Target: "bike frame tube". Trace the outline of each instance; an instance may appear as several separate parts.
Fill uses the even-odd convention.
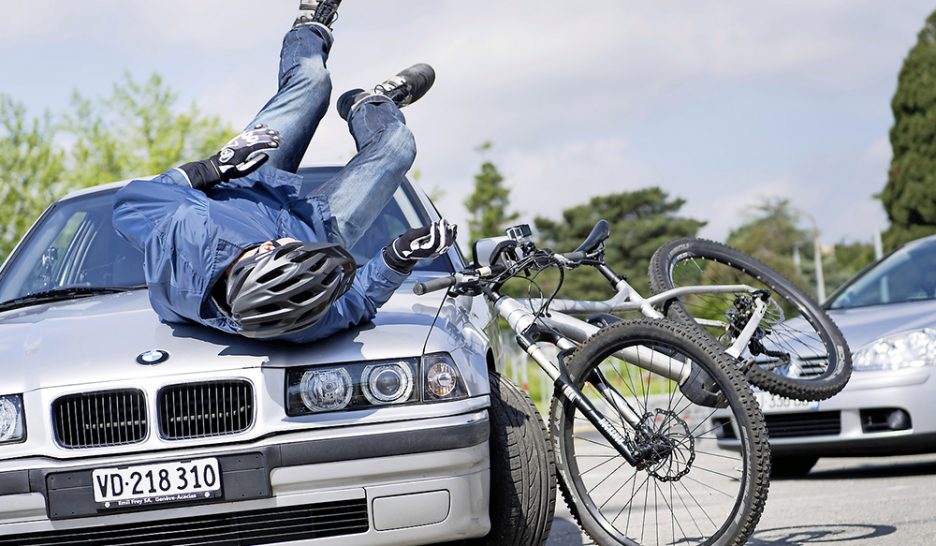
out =
[[[666,301],[688,295],[743,292],[754,293],[756,289],[747,285],[728,285],[694,286],[679,287],[665,291],[648,298],[643,297],[631,286],[625,280],[621,280],[616,287],[618,293],[613,297],[604,301],[585,301],[561,299],[554,300],[550,306],[550,310],[572,314],[609,313],[633,311],[639,311],[649,318],[665,318],[655,307]]]
[[[688,380],[692,366],[646,347],[631,347],[615,353],[614,356],[630,362],[641,362],[638,366],[650,372],[667,378],[676,382],[681,386]],[[542,319],[545,324],[558,331],[572,340],[581,343],[585,342],[588,338],[598,332],[600,328],[565,314],[553,311],[549,316]]]
[[[633,362],[640,362],[641,368],[675,381],[681,386],[687,381],[691,371],[691,367],[666,355],[645,347],[634,347],[625,349],[615,354],[619,358]],[[558,312],[552,312],[549,317],[541,317],[542,322],[575,342],[582,343],[599,331],[599,328],[581,320]],[[535,316],[528,307],[513,298],[501,297],[495,304],[496,311],[508,324],[515,333],[521,334],[529,329],[535,322]],[[557,379],[559,372],[555,370],[544,370],[553,380]],[[556,367],[550,362],[551,367]]]

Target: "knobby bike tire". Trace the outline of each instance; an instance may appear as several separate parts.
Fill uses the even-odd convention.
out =
[[[722,244],[702,239],[681,239],[669,243],[657,250],[650,261],[649,276],[651,290],[657,294],[676,287],[673,276],[678,263],[696,259],[715,262],[755,279],[770,290],[770,297],[798,311],[821,341],[828,358],[825,370],[818,374],[807,377],[793,377],[754,365],[747,370],[747,377],[752,384],[764,390],[787,398],[810,401],[819,401],[827,399],[841,391],[849,380],[852,370],[851,354],[846,341],[838,328],[822,307],[784,276],[754,258]],[[712,335],[699,325],[684,303],[687,297],[677,300],[672,300],[663,307],[668,318],[691,325],[714,339]]]
[[[597,436],[589,438],[575,405],[565,399],[554,398],[550,416],[550,430],[556,456],[560,489],[576,521],[599,544],[638,544],[645,541],[644,530],[639,537],[628,537],[622,517],[623,507],[613,520],[611,511],[603,512],[610,501],[621,502],[624,497],[613,498],[623,487],[625,498],[629,487],[632,504],[642,491],[635,488],[639,480],[654,485],[654,499],[658,490],[662,492],[663,503],[669,508],[672,520],[643,529],[656,529],[656,543],[688,543],[723,546],[744,544],[754,530],[762,514],[769,488],[770,458],[766,426],[749,384],[719,346],[695,329],[669,320],[638,319],[622,321],[603,328],[575,351],[567,360],[567,370],[573,382],[585,393],[585,379],[602,365],[629,366],[611,356],[624,347],[637,346],[671,350],[670,355],[681,354],[684,362],[693,362],[709,376],[721,393],[723,409],[702,408],[707,415],[690,431],[687,424],[685,430],[691,437],[704,425],[697,444],[690,442],[694,449],[704,446],[708,462],[722,456],[709,440],[703,446],[702,439],[712,430],[707,425],[715,422],[713,415],[719,411],[730,416],[716,433],[735,438],[738,460],[725,463],[738,473],[729,480],[735,489],[735,496],[720,500],[727,508],[722,511],[721,526],[713,521],[713,533],[696,537],[692,528],[700,525],[692,515],[691,502],[680,493],[682,487],[694,499],[689,488],[708,479],[712,469],[685,466],[685,475],[675,478],[650,473],[650,469],[637,470],[624,461],[618,468],[634,474],[599,507],[601,487],[610,488],[610,484],[586,484],[584,474],[595,470],[582,468],[589,457],[609,456],[587,454]],[[644,419],[655,419],[649,405],[664,404],[668,395],[671,408],[682,406],[682,413],[692,413],[681,394],[665,390],[651,397],[647,389],[644,394]],[[672,539],[658,535],[660,526],[672,529]],[[677,521],[675,514],[685,507],[690,517]],[[684,454],[669,461],[670,467],[687,458]],[[685,439],[669,433],[667,438],[677,438],[677,444],[686,445]],[[640,406],[640,393],[633,391],[635,405]],[[680,420],[664,414],[663,419],[674,422]],[[630,396],[623,387],[615,387],[618,391]],[[679,504],[674,498],[672,486],[676,489]],[[669,425],[668,432],[682,430]],[[629,528],[632,514],[628,511],[627,522]],[[669,487],[669,502],[663,488]],[[638,384],[648,382],[641,375]],[[735,451],[720,451],[731,455]],[[651,485],[646,486],[648,497]]]

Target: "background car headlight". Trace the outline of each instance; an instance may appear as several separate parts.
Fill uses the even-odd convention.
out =
[[[25,440],[26,435],[22,396],[20,395],[9,395],[5,396],[0,396],[0,444],[21,442]]]
[[[853,366],[856,371],[894,370],[905,368],[917,368],[936,364],[936,329],[924,329],[899,334],[882,338],[862,348],[853,354]]]
[[[451,356],[446,353],[438,353],[419,358],[361,362],[327,366],[291,368],[287,372],[286,399],[288,416],[297,416],[327,412],[346,411],[394,405],[450,401],[467,398],[467,391],[464,380]]]

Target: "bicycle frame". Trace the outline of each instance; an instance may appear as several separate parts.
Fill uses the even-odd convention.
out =
[[[620,277],[603,263],[595,267],[609,280],[617,294],[606,301],[585,301],[561,299],[554,300],[550,305],[551,313],[585,314],[614,313],[637,311],[649,318],[658,319],[666,318],[656,308],[667,301],[684,296],[702,294],[732,293],[747,292],[753,294],[758,290],[747,285],[716,285],[706,286],[702,285],[679,287],[645,298],[624,279]],[[755,298],[753,314],[741,333],[725,352],[735,358],[739,357],[755,332],[767,310],[767,305],[759,298]],[[719,321],[696,319],[700,325],[724,328],[726,323]],[[569,328],[567,335],[578,341],[585,341],[574,335],[576,331]],[[568,320],[562,319],[559,324],[569,327]]]

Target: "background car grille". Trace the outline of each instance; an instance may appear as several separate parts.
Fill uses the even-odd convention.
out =
[[[143,441],[147,434],[148,427],[145,398],[140,390],[120,390],[70,395],[59,398],[53,404],[53,414],[55,435],[59,444],[67,448],[88,448],[131,444]]]
[[[176,440],[210,437],[234,434],[245,431],[252,426],[254,417],[254,394],[252,384],[242,380],[173,385],[161,389],[158,396],[159,412],[159,431],[162,438]]]
[[[174,546],[181,543],[196,543],[203,546],[241,544],[267,544],[363,533],[369,529],[366,499],[269,509],[240,513],[211,515],[160,521],[56,531],[0,537],[0,545],[73,545],[78,544],[119,545]]]
[[[841,415],[839,411],[831,411],[827,412],[798,413],[788,414],[769,414],[765,417],[770,439],[833,435],[841,434]]]
[[[817,377],[825,373],[829,364],[827,355],[822,355],[822,356],[803,358],[799,359],[798,364],[800,371],[799,378],[806,379]]]

